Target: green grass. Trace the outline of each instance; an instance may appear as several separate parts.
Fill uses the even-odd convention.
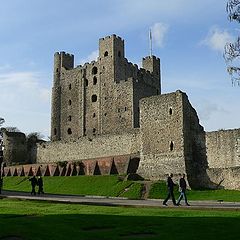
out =
[[[8,199],[0,199],[0,221],[1,225],[0,236],[1,239],[8,236],[15,236],[20,237],[25,240],[42,240],[49,239],[53,240],[86,239],[90,240],[97,239],[112,239],[116,240],[129,239],[149,239],[153,240],[157,239],[200,240],[216,239],[220,240],[239,239],[240,211],[204,211],[174,208],[176,209],[146,208],[89,206],[74,204],[57,204],[45,202],[12,200]]]
[[[133,199],[137,199],[141,197],[140,188],[140,184],[132,181],[124,181],[120,180],[118,176],[74,176],[70,177],[43,177],[44,185],[44,191],[48,193],[63,194],[93,195],[119,197],[128,197]],[[6,190],[25,191],[30,191],[31,189],[29,179],[28,177],[4,177],[4,184],[3,188]]]
[[[187,196],[190,201],[193,200],[220,200],[232,202],[239,202],[240,200],[240,191],[234,190],[189,190],[191,191],[187,191]],[[152,183],[151,188],[149,194],[149,198],[157,199],[159,198],[163,199],[166,197],[167,191],[166,183],[162,181]],[[176,198],[179,196],[178,187],[175,187],[174,192],[174,194]]]
[[[143,183],[139,182],[129,181],[123,181],[117,176],[75,176],[71,177],[43,177],[44,185],[44,189],[46,193],[65,194],[90,195],[110,196],[115,197],[126,197],[132,199],[140,199],[143,187]],[[187,192],[187,194],[189,201],[194,200],[216,200],[231,201],[235,202],[240,201],[240,191],[230,190],[192,190]],[[4,177],[4,189],[8,190],[25,191],[30,191],[31,187],[27,177]],[[166,183],[162,181],[153,182],[150,189],[148,198],[157,199],[163,199],[166,197],[167,191]],[[178,187],[175,187],[175,197],[177,198],[179,194]]]

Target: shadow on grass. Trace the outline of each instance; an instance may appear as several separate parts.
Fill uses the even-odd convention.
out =
[[[191,239],[198,240],[216,239],[220,240],[227,239],[238,239],[239,235],[240,218],[236,217],[182,217],[134,216],[105,215],[85,214],[73,214],[51,215],[26,215],[4,214],[0,214],[0,240],[6,239],[39,240],[49,239],[53,240],[88,239],[86,240],[101,239],[181,239]]]

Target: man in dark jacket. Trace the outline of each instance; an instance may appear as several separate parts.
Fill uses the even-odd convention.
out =
[[[38,179],[38,188],[39,186],[38,190],[38,194],[42,193],[43,194],[44,194],[43,189],[43,181],[41,176],[39,176]]]
[[[33,177],[28,180],[32,183],[31,184],[32,188],[31,195],[33,194],[36,195],[36,193],[35,188],[37,184],[37,180],[35,176],[33,176]]]
[[[3,184],[3,179],[0,175],[0,195],[2,190]]]
[[[173,181],[172,179],[173,175],[172,173],[168,176],[167,181],[168,194],[166,198],[163,202],[163,205],[167,206],[167,202],[170,198],[171,197],[173,204],[174,205],[176,205],[176,203],[173,191],[174,190],[174,186],[176,186],[176,185]]]
[[[189,206],[190,206],[187,200],[186,194],[186,190],[187,186],[185,179],[185,174],[181,175],[181,174],[178,175],[180,176],[179,183],[179,187],[180,195],[177,202],[177,206],[178,204],[179,206],[182,199],[183,197],[185,201],[185,203],[188,207]]]

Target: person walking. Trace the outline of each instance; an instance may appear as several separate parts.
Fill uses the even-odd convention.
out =
[[[172,179],[173,175],[172,173],[168,176],[167,181],[168,194],[166,198],[163,202],[163,205],[167,206],[167,202],[170,198],[171,197],[173,204],[174,205],[176,205],[176,203],[173,191],[174,190],[174,186],[176,186],[176,185],[173,181]]]
[[[176,204],[179,205],[180,205],[180,203],[182,199],[183,198],[184,198],[185,204],[186,206],[190,206],[190,205],[187,200],[186,191],[187,185],[185,179],[185,174],[181,175],[180,173],[179,175],[180,177],[179,182],[179,186],[180,194]]]
[[[36,195],[36,193],[35,188],[37,184],[37,180],[35,176],[33,176],[33,177],[28,180],[32,183],[31,184],[32,188],[31,195],[33,194]]]
[[[2,190],[3,184],[3,178],[4,177],[0,176],[0,195]]]
[[[42,193],[43,194],[44,194],[43,189],[43,180],[41,176],[39,176],[37,181],[38,183],[38,194]]]

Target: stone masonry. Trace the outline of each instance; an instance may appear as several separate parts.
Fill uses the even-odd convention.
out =
[[[161,84],[160,59],[154,56],[143,57],[141,68],[125,59],[124,40],[115,35],[99,39],[99,56],[96,61],[74,67],[74,55],[63,52],[57,52],[54,56],[54,75],[52,93],[51,133],[51,142],[38,143],[29,156],[36,154],[36,164],[23,166],[18,168],[10,167],[5,170],[5,176],[24,174],[56,175],[111,174],[137,173],[148,179],[165,179],[167,174],[172,173],[176,176],[180,173],[186,173],[189,187],[223,187],[233,189],[240,189],[240,129],[220,131],[206,133],[199,123],[197,113],[190,103],[186,94],[178,90],[172,93],[161,94]],[[9,163],[15,161],[10,155],[5,154],[4,159]],[[14,152],[16,148],[10,143],[5,152]],[[67,162],[66,173],[60,168],[61,162]],[[84,172],[75,166],[84,166]],[[18,148],[19,152],[23,152],[24,148]],[[22,163],[22,157],[17,160]]]

